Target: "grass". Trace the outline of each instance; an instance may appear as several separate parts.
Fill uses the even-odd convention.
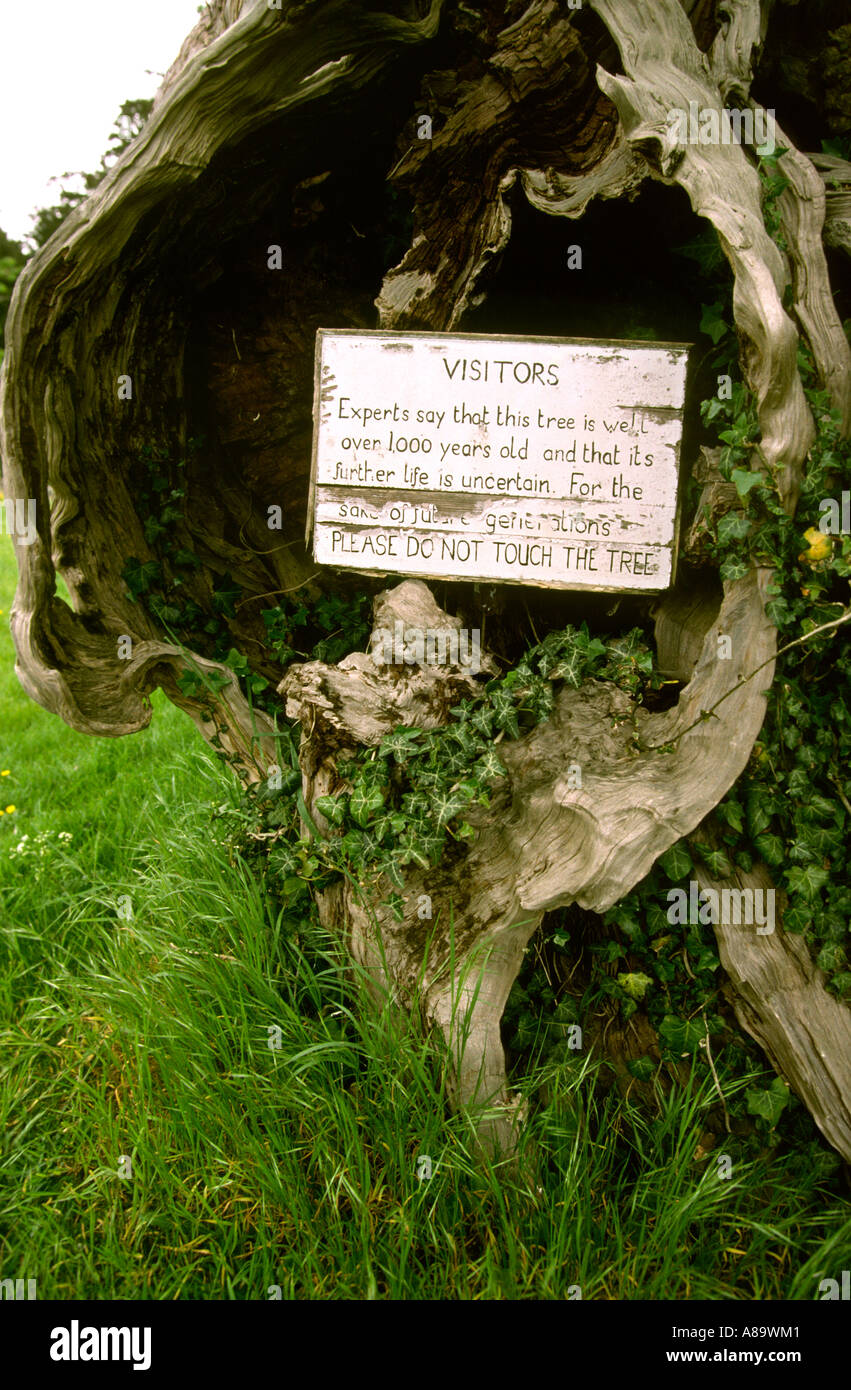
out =
[[[447,1111],[445,1061],[414,1020],[401,1027],[348,976],[339,944],[312,925],[288,922],[257,876],[222,843],[210,808],[237,800],[230,774],[204,748],[186,717],[156,696],[151,729],[113,742],[80,736],[27,700],[14,677],[7,621],[15,581],[11,546],[0,547],[0,764],[0,949],[0,1278],[37,1278],[39,1298],[567,1299],[696,1299],[817,1299],[819,1281],[851,1265],[851,1214],[832,1153],[815,1134],[736,1160],[728,1180],[695,1155],[716,1095],[704,1062],[649,1110],[605,1091],[591,1059],[537,1069],[523,1087],[547,1098],[533,1109],[516,1169],[476,1157],[468,1120]],[[748,1082],[720,1066],[727,1099]],[[432,1159],[433,1177],[420,1179],[422,1155]]]

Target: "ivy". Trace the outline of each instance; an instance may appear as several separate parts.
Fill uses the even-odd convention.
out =
[[[246,793],[248,804],[235,813],[234,830],[242,846],[274,840],[277,853],[268,860],[274,874],[297,878],[308,863],[314,887],[342,874],[389,902],[388,893],[404,889],[406,868],[433,869],[447,857],[460,857],[477,835],[477,819],[509,777],[496,742],[501,737],[518,739],[552,714],[558,686],[579,684],[590,677],[614,682],[636,694],[658,685],[650,651],[639,628],[607,641],[591,637],[586,624],[553,632],[527,651],[513,671],[492,680],[450,710],[447,724],[433,731],[401,726],[385,735],[377,746],[338,760],[339,791],[317,799],[315,813],[324,824],[303,828],[308,817],[293,806],[291,793],[260,797],[254,789]],[[329,600],[320,618],[328,626],[340,620],[343,610]],[[281,618],[267,625],[280,633]],[[293,749],[293,771],[299,765]]]

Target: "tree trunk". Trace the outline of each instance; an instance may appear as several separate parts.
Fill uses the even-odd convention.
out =
[[[645,184],[684,190],[696,215],[713,223],[732,270],[742,369],[758,403],[763,455],[792,514],[815,429],[797,371],[798,324],[850,431],[851,357],[833,302],[822,242],[827,190],[829,243],[848,249],[848,224],[849,166],[806,157],[777,129],[788,186],[780,206],[789,264],[765,229],[757,170],[742,147],[677,143],[668,111],[749,104],[753,65],[767,25],[758,0],[728,0],[716,31],[709,0],[591,0],[577,12],[557,0],[488,0],[475,11],[447,0],[319,0],[311,5],[213,0],[166,77],[147,126],[99,187],[24,269],[11,306],[0,389],[5,496],[36,501],[37,540],[15,539],[21,578],[11,618],[21,680],[28,695],[80,731],[112,737],[134,732],[150,722],[150,691],[160,686],[231,759],[246,784],[264,778],[276,752],[271,718],[251,708],[232,669],[210,655],[203,623],[224,610],[232,645],[283,692],[289,716],[301,722],[305,805],[324,830],[315,799],[340,785],[340,752],[373,745],[398,725],[437,727],[465,684],[461,671],[418,668],[393,681],[365,656],[280,668],[266,645],[261,600],[303,588],[309,599],[348,581],[318,571],[302,548],[310,459],[314,336],[318,326],[453,331],[483,300],[494,265],[509,245],[519,197],[553,217],[580,221],[596,200],[632,200]],[[460,863],[406,875],[404,920],[345,883],[322,896],[321,917],[346,935],[355,958],[404,1005],[417,989],[453,1051],[455,1102],[477,1109],[483,1143],[510,1147],[521,1106],[509,1096],[498,1023],[526,946],[546,910],[572,902],[600,913],[625,895],[673,843],[702,823],[744,770],[764,717],[777,636],[764,611],[768,573],[758,569],[718,593],[684,564],[680,586],[662,597],[655,613],[660,662],[686,683],[675,708],[653,716],[601,681],[559,694],[553,719],[500,750],[509,774]],[[851,1020],[795,945],[778,933],[769,950],[724,926],[717,933],[741,1020],[802,1097],[830,1142],[851,1159],[848,1068]],[[141,459],[161,456],[160,468],[182,500],[174,547],[199,563],[164,558],[145,526]],[[171,635],[126,590],[128,561],[160,567],[150,584],[179,586],[194,615]],[[406,581],[376,598],[376,625],[452,625],[424,584]],[[706,454],[704,500],[717,509],[723,486]],[[215,697],[195,692],[185,675],[199,669],[223,685]],[[717,633],[731,636],[736,662],[717,661]],[[71,590],[73,611],[54,592],[57,571]],[[271,505],[282,507],[283,531],[268,530]],[[432,117],[432,138],[417,138],[421,113]],[[564,776],[570,763],[582,765],[581,789]],[[270,248],[280,247],[283,272],[270,271]],[[413,231],[398,214],[406,197],[412,205]]]

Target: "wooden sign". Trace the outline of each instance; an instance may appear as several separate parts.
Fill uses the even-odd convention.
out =
[[[673,582],[677,533],[678,472],[688,347],[680,344],[469,335],[318,330],[314,410],[314,446],[308,530],[314,529],[314,558],[321,564],[373,573],[625,592],[660,592]]]

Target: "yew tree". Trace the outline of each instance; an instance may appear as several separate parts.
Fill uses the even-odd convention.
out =
[[[842,877],[850,820],[846,543],[839,527],[801,540],[851,471],[851,354],[841,320],[851,239],[851,31],[840,1],[680,0],[211,0],[166,76],[144,127],[89,196],[26,264],[10,305],[1,382],[4,498],[35,503],[36,536],[15,535],[20,578],[11,618],[21,683],[30,697],[78,730],[101,737],[128,736],[148,725],[154,688],[185,710],[248,788],[288,893],[307,883],[323,923],[344,935],[354,959],[401,1010],[418,1006],[450,1045],[454,1102],[480,1110],[482,1141],[507,1146],[524,1106],[509,1094],[500,1020],[530,940],[552,913],[565,911],[630,945],[650,882],[778,891],[777,930],[719,921],[713,931],[734,1013],[846,1159],[851,1157],[851,1020],[845,1002]],[[454,330],[695,342],[683,455],[685,504],[676,586],[650,601],[512,586],[353,577],[316,564],[306,543],[316,329]],[[479,627],[488,656],[479,677],[454,666],[377,667],[368,651],[370,627]],[[672,110],[772,116],[774,148],[692,137]],[[634,1007],[610,1021],[627,1062],[656,1048]]]

